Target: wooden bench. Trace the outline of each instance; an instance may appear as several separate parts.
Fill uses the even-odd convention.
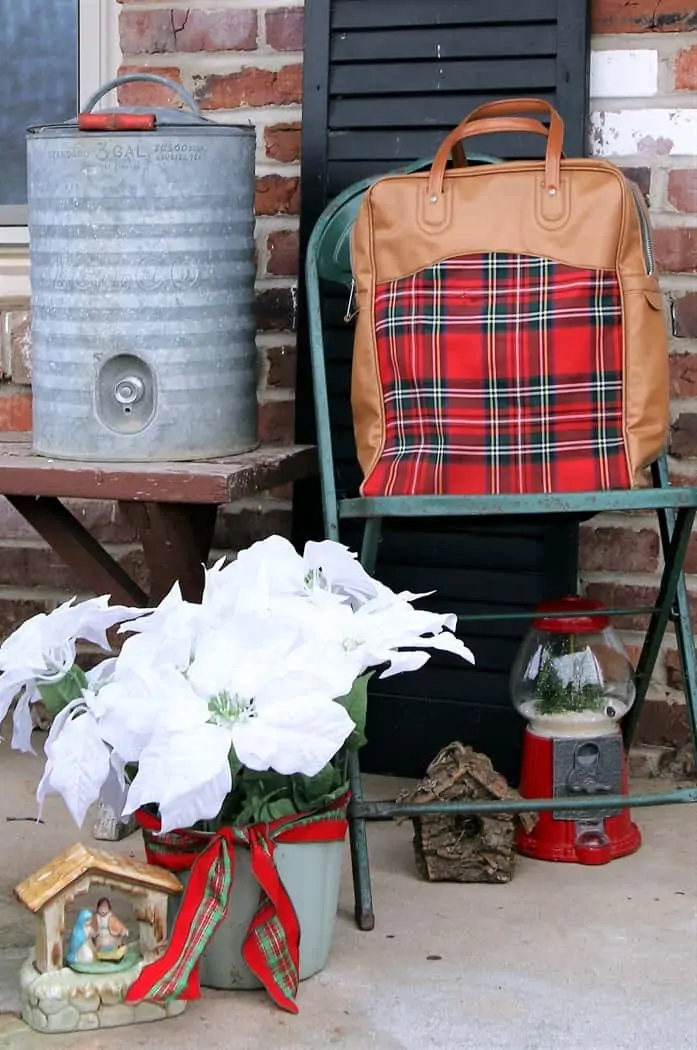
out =
[[[81,579],[86,590],[111,595],[114,602],[142,606],[159,601],[178,578],[185,600],[200,601],[203,579],[202,565],[210,554],[218,506],[317,474],[316,450],[311,446],[266,446],[233,457],[189,462],[127,463],[78,462],[47,458],[33,453],[30,433],[0,435],[0,492]],[[65,506],[62,499],[115,500],[134,526],[144,552],[150,580],[149,593],[145,592]]]

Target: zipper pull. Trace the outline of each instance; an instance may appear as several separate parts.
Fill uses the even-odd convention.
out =
[[[344,317],[344,323],[350,323],[355,318],[358,312],[358,308],[353,308],[355,303],[355,280],[352,279],[349,295],[346,311]]]

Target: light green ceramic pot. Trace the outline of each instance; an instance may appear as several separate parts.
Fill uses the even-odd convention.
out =
[[[343,841],[292,843],[275,845],[274,856],[277,869],[296,911],[301,931],[300,942],[299,977],[301,981],[324,969],[329,955],[337,911],[343,850]],[[202,986],[225,990],[262,988],[261,984],[247,966],[242,957],[242,947],[251,921],[259,905],[260,890],[251,872],[249,850],[236,846],[234,880],[228,913],[204,949],[200,964],[200,977]],[[189,874],[178,873],[185,885]]]

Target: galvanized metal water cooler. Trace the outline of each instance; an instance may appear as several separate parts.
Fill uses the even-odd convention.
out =
[[[154,74],[131,74],[107,83],[89,102],[76,122],[29,129],[27,140],[32,306],[34,449],[45,456],[94,461],[182,460],[215,457],[248,450],[257,444],[256,363],[254,309],[254,129],[214,123],[201,116],[192,97],[178,85]],[[115,86],[134,80],[162,82],[184,99],[189,110],[131,108],[93,112],[95,104]]]

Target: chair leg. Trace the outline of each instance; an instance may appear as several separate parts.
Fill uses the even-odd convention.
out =
[[[676,598],[677,614],[674,620],[677,644],[681,667],[686,706],[690,728],[694,759],[697,767],[697,656],[695,648],[694,631],[686,583],[683,575],[679,584]]]
[[[627,748],[631,745],[649,684],[669,621],[676,618],[675,611],[676,597],[680,606],[679,593],[684,584],[684,562],[695,516],[695,508],[682,508],[675,517],[674,524],[665,516],[666,511],[659,511],[659,522],[664,551],[665,566],[661,581],[656,610],[652,615],[636,671],[636,699],[633,707],[625,719],[623,725],[624,741]],[[689,614],[686,628],[691,631]]]
[[[366,520],[364,528],[360,561],[363,567],[371,574],[374,572],[377,559],[378,546],[381,539],[382,527],[382,518],[370,518]]]
[[[375,921],[373,906],[370,869],[365,819],[352,817],[349,805],[349,832],[355,903],[355,921],[359,930],[368,931],[374,929]],[[362,802],[362,786],[358,753],[353,749],[348,756],[349,782],[353,801]]]

